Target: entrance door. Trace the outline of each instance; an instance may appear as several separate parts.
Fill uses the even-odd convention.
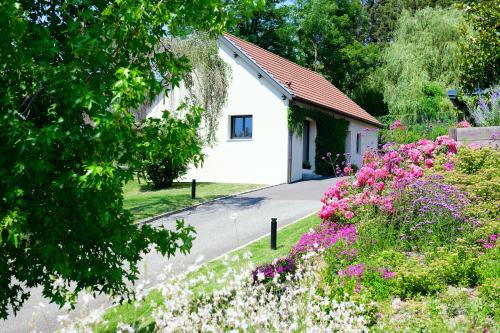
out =
[[[304,120],[303,133],[303,165],[310,165],[309,155],[310,139],[310,122],[306,120],[305,122]]]

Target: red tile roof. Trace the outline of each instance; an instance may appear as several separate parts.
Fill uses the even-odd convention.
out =
[[[224,37],[240,50],[255,63],[262,68],[283,86],[291,92],[295,100],[322,107],[378,126],[382,126],[380,122],[349,98],[321,75],[249,42],[243,40],[226,32]]]

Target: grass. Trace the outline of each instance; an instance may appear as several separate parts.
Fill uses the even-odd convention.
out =
[[[213,183],[198,183],[196,190],[196,199],[191,199],[191,183],[183,182],[178,182],[173,184],[172,188],[161,190],[156,190],[144,182],[139,183],[136,179],[127,183],[124,187],[124,207],[130,210],[134,217],[138,220],[183,208],[225,196],[261,187],[263,185],[251,184]]]
[[[278,246],[277,250],[271,250],[269,235],[228,254],[231,257],[237,256],[241,257],[245,252],[251,252],[252,256],[250,260],[257,266],[263,264],[272,262],[274,259],[286,256],[297,242],[301,236],[311,228],[319,224],[320,220],[316,213],[285,227],[278,231]],[[163,300],[161,295],[157,290],[152,289],[145,298],[143,302],[138,307],[136,303],[124,304],[111,308],[104,314],[103,318],[106,323],[105,327],[101,325],[95,328],[96,332],[106,333],[115,332],[118,323],[126,323],[137,329],[136,332],[146,333],[147,332],[154,332],[154,325],[153,320],[150,315],[154,307],[153,304],[162,304]],[[193,278],[197,275],[206,273],[212,271],[218,276],[222,276],[228,268],[227,262],[236,270],[249,262],[242,260],[236,261],[226,261],[222,258],[208,262],[196,271],[189,274],[187,278]],[[217,284],[195,285],[192,290],[195,294],[203,291],[208,293],[222,286]]]
[[[269,235],[263,238],[249,244],[238,250],[229,253],[229,257],[237,256],[241,258],[245,252],[250,252],[251,256],[250,260],[257,266],[272,262],[277,258],[283,257],[289,254],[293,247],[304,233],[308,232],[310,228],[318,225],[321,221],[316,213],[303,219],[283,228],[278,231],[278,245],[276,250],[270,250],[270,240]],[[223,257],[220,259],[211,261],[204,265],[197,271],[193,274],[204,274],[213,271],[218,276],[222,276],[227,269],[227,262],[225,265]],[[197,285],[191,290],[196,293],[203,291],[208,293],[221,286],[214,284]],[[244,260],[231,262],[231,267],[237,270],[248,263]]]

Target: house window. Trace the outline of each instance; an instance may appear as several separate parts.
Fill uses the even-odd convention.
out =
[[[231,116],[231,139],[252,138],[253,120],[251,115],[247,115],[243,116]]]
[[[359,133],[357,133],[356,140],[356,151],[359,155],[361,152],[361,134]]]

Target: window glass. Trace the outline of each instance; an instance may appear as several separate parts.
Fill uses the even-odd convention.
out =
[[[252,116],[232,116],[231,119],[231,138],[251,138],[252,136],[253,121]]]
[[[252,136],[252,116],[250,116],[244,118],[244,137],[248,137],[251,138]]]
[[[233,117],[232,120],[233,120],[232,131],[232,137],[235,138],[242,137],[243,135],[243,128],[244,118],[242,117]]]

